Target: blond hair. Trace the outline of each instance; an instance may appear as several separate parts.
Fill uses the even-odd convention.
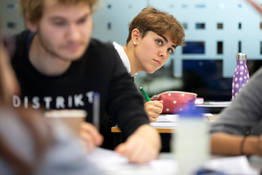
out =
[[[38,22],[41,18],[43,14],[44,2],[46,0],[20,0],[20,5],[22,13],[24,17],[24,20],[28,20],[32,23],[34,24]],[[53,0],[60,4],[73,5],[81,3],[85,3],[89,5],[92,11],[94,10],[94,6],[98,3],[98,0]]]
[[[177,46],[182,45],[184,45],[184,36],[185,38],[184,30],[181,24],[171,15],[167,13],[158,10],[152,7],[147,7],[142,10],[132,21],[129,26],[129,34],[127,39],[127,43],[131,40],[131,36],[132,30],[136,28],[142,33],[142,37],[144,37],[148,31],[152,31],[160,35],[164,35],[164,34],[168,33],[171,35],[171,39],[173,43]]]

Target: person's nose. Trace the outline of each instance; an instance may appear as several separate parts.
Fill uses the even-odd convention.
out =
[[[162,59],[166,59],[164,58],[168,57],[168,53],[166,48],[164,47],[160,49],[159,51],[159,55]]]
[[[80,39],[81,35],[80,36],[80,31],[76,25],[70,25],[67,31],[67,35],[69,40],[72,41],[78,41]]]

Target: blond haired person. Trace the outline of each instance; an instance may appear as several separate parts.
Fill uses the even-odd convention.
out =
[[[124,135],[128,137],[126,141],[117,147],[115,151],[128,158],[129,162],[142,163],[147,162],[157,157],[160,149],[160,139],[159,135],[155,129],[149,125],[149,121],[143,107],[143,100],[133,84],[131,78],[126,71],[121,62],[112,44],[106,44],[91,38],[92,28],[93,25],[92,18],[93,9],[98,0],[20,0],[25,21],[27,28],[31,31],[24,31],[16,37],[16,42],[17,48],[12,60],[12,65],[16,73],[21,86],[21,97],[14,97],[13,105],[16,107],[20,105],[20,101],[29,100],[33,108],[58,109],[69,109],[78,108],[87,110],[88,113],[87,122],[92,122],[93,110],[93,93],[97,91],[100,95],[100,128],[101,135],[91,123],[83,123],[81,135],[90,150],[94,149],[95,146],[100,146],[103,141],[102,134],[105,140],[107,139],[106,134],[110,132],[111,125],[109,125],[108,119],[108,115],[112,116],[114,121],[120,128]]]
[[[160,11],[152,7],[147,7],[142,10],[132,21],[129,26],[129,34],[127,39],[127,43],[124,47],[115,42],[113,44],[126,68],[129,73],[133,76],[139,72],[143,71],[149,73],[153,73],[163,66],[167,61],[170,55],[173,54],[177,46],[183,45],[184,41],[184,29],[176,19],[171,15],[162,11]],[[156,121],[158,117],[162,111],[163,105],[161,101],[150,101],[145,103],[145,109],[149,118],[152,122]]]
[[[7,55],[6,50],[1,41],[0,46],[0,174],[7,175],[53,175],[88,175],[99,174],[100,170],[92,163],[87,159],[86,150],[78,139],[65,127],[60,123],[51,124],[45,119],[41,113],[30,108],[31,109],[18,108],[14,109],[11,105],[12,94],[19,93],[19,86],[13,71],[9,63],[9,59]]]

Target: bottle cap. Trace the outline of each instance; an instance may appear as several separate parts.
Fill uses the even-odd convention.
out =
[[[197,108],[194,103],[188,103],[187,106],[188,107],[184,110],[178,113],[179,114],[179,118],[185,118],[183,119],[188,118],[189,120],[189,118],[193,119],[192,118],[198,119],[199,118],[203,118],[203,114],[205,113],[205,109],[201,108]]]
[[[238,62],[239,61],[246,61],[247,59],[247,55],[244,53],[238,53],[236,58]]]

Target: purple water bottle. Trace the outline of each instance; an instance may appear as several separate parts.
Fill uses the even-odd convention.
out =
[[[234,99],[239,92],[240,89],[246,84],[249,79],[249,74],[248,69],[246,64],[247,60],[247,58],[246,54],[242,53],[238,53],[236,58],[237,60],[237,66],[236,66],[232,81],[232,99]]]

